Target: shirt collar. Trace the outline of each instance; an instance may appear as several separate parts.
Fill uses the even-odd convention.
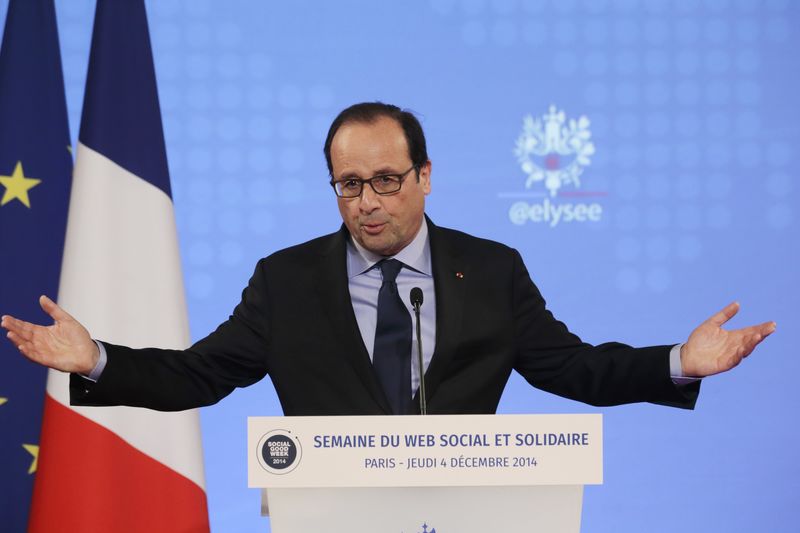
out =
[[[390,257],[400,261],[407,266],[427,276],[432,276],[432,271],[427,221],[423,220],[418,233],[408,245],[395,255]],[[370,270],[378,261],[387,258],[368,250],[350,237],[347,242],[347,264],[348,278],[352,278]]]

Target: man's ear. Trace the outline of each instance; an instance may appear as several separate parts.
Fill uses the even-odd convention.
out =
[[[428,195],[431,191],[431,174],[432,164],[430,160],[428,160],[420,167],[419,174],[419,179],[421,184],[423,188],[424,194]]]

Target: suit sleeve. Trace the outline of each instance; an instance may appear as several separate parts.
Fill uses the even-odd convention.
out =
[[[96,384],[73,373],[70,383],[70,399],[72,404],[96,406],[125,405],[168,411],[183,410],[213,404],[229,394],[234,388],[247,386],[261,380],[268,371],[268,353],[270,342],[270,313],[265,260],[261,259],[251,279],[232,315],[212,333],[186,350],[169,350],[154,348],[136,349],[104,343],[109,358],[106,367]]]
[[[518,252],[514,251],[512,299],[517,354],[515,368],[527,381],[536,387],[564,397],[599,406],[606,406],[645,401],[690,409],[694,407],[699,391],[700,382],[683,387],[676,386],[670,378],[669,359],[670,346],[657,346],[638,348],[619,343],[607,343],[594,346],[583,342],[547,310],[545,301],[531,279]]]

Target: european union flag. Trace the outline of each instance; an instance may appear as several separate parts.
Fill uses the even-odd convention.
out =
[[[0,302],[1,312],[12,313],[27,320],[41,322],[47,318],[38,307],[38,295],[57,295],[66,224],[72,165],[64,88],[53,0],[10,0],[0,52]],[[4,532],[25,532],[38,454],[38,444],[47,373],[45,369],[26,361],[8,341],[0,343],[0,496],[0,526]]]

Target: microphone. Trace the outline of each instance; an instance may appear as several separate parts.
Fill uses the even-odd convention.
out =
[[[410,292],[410,296],[411,304],[417,312],[421,306],[423,302],[423,294],[422,290],[418,287],[413,287]]]
[[[423,302],[423,291],[418,287],[413,287],[410,292],[410,301],[415,313],[416,321],[417,350],[420,382],[419,391],[420,413],[427,416],[427,405],[424,372],[424,365],[422,347],[420,315],[420,309]]]

